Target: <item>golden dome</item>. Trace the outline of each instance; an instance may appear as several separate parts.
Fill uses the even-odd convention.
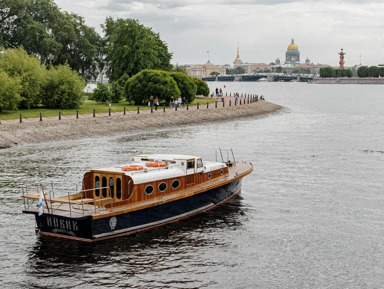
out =
[[[288,50],[298,50],[298,46],[294,43],[294,39],[292,38],[291,44],[288,46]]]

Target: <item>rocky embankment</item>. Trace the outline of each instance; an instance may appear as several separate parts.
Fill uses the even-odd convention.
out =
[[[127,115],[78,119],[52,120],[48,120],[40,122],[6,123],[0,124],[0,148],[8,148],[14,145],[28,143],[58,140],[65,140],[78,138],[119,132],[136,131],[152,128],[165,128],[175,126],[195,124],[216,121],[221,121],[243,117],[249,117],[271,113],[280,110],[281,106],[265,101],[260,101],[253,103],[233,106],[217,107],[216,109],[212,103],[209,109],[200,105],[200,109],[191,106],[188,111],[186,108],[176,110],[167,108],[165,112],[161,109],[152,113],[148,111],[143,111],[138,114],[130,111]]]

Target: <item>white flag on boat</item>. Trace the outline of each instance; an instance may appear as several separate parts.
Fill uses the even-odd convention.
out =
[[[43,213],[43,207],[45,200],[44,194],[42,189],[43,188],[39,187],[39,194],[38,211],[38,216],[42,215]]]

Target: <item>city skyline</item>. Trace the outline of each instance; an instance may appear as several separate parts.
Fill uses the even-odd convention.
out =
[[[153,29],[168,46],[173,55],[172,63],[185,64],[205,63],[208,59],[207,50],[211,64],[231,64],[236,57],[237,41],[240,46],[240,57],[244,62],[255,63],[269,63],[275,61],[277,57],[285,61],[285,52],[293,37],[298,46],[303,60],[309,57],[311,62],[337,66],[339,60],[338,53],[342,47],[346,53],[345,62],[346,67],[360,64],[367,65],[376,65],[384,63],[384,26],[381,15],[384,5],[382,1],[357,0],[351,1],[332,0],[315,1],[293,0],[234,0],[190,1],[162,0],[158,1],[148,0],[139,1],[125,0],[104,0],[90,1],[56,0],[55,3],[64,11],[76,13],[85,18],[86,24],[95,28],[97,32],[102,33],[100,25],[104,23],[106,17],[138,19],[140,23]]]

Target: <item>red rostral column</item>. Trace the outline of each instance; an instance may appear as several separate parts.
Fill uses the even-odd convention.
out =
[[[340,55],[340,62],[339,60],[340,67],[338,68],[343,69],[344,69],[344,62],[345,64],[344,59],[344,55],[347,53],[344,53],[342,48],[341,47],[341,52],[337,53]]]

